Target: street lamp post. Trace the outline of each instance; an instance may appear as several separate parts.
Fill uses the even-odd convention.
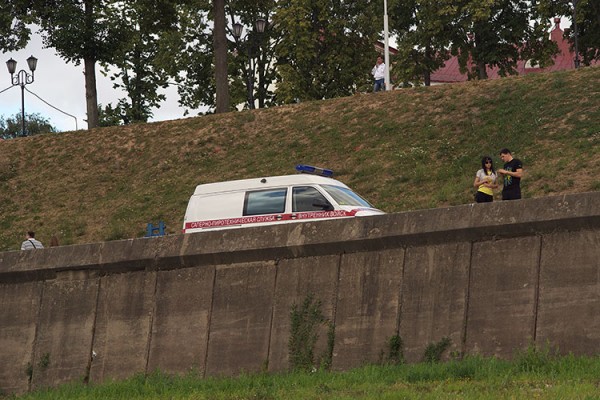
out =
[[[30,74],[22,68],[15,76],[17,62],[11,58],[6,63],[8,70],[11,76],[11,84],[14,86],[21,86],[21,97],[22,127],[22,131],[21,135],[25,137],[25,110],[24,95],[25,85],[29,84],[34,82],[34,73],[36,69],[38,60],[34,56],[30,56],[27,60],[28,66],[32,73]]]
[[[385,87],[387,91],[391,90],[390,73],[389,47],[389,38],[387,6],[387,0],[384,0],[384,52],[385,74]]]
[[[253,49],[257,44],[257,35],[264,33],[267,24],[266,20],[260,18],[255,21],[255,32],[250,32],[246,35],[245,42],[247,53],[248,62],[247,79],[247,100],[249,109],[255,109],[254,98],[254,79],[256,63],[252,62]],[[235,23],[233,26],[233,34],[236,40],[240,40],[243,32],[243,25],[239,23]]]

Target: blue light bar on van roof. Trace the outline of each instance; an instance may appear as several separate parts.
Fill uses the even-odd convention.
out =
[[[327,169],[301,164],[300,164],[296,166],[296,170],[301,173],[305,173],[323,176],[328,177],[332,177],[333,175],[333,171],[329,169]]]

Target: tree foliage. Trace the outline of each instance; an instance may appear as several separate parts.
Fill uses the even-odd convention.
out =
[[[470,79],[486,79],[488,68],[496,68],[499,75],[504,76],[517,73],[517,64],[519,60],[530,60],[542,66],[548,65],[557,50],[556,45],[549,39],[548,30],[550,26],[541,9],[538,2],[522,0],[396,0],[391,2],[392,30],[398,37],[399,55],[395,58],[397,69],[394,73],[404,81],[429,82],[430,74],[440,68],[451,54],[458,57],[461,72],[466,73]]]
[[[122,32],[127,39],[113,49],[113,56],[110,62],[103,63],[105,73],[110,73],[114,88],[122,89],[128,96],[120,99],[116,108],[122,113],[122,119],[125,124],[141,122],[147,122],[152,115],[152,107],[158,107],[161,101],[165,100],[165,95],[159,92],[159,88],[166,88],[169,80],[166,69],[169,68],[164,53],[165,46],[161,46],[164,37],[169,37],[170,33],[178,30],[177,1],[136,0],[120,4],[118,11]]]
[[[274,28],[273,20],[276,2],[272,0],[262,0],[258,1],[246,1],[230,2],[227,7],[230,30],[237,21],[245,27],[245,32],[241,38],[235,38],[231,29],[230,36],[234,39],[230,44],[233,57],[229,58],[230,68],[230,81],[233,88],[232,98],[234,99],[234,104],[243,104],[247,106],[249,79],[252,73],[250,66],[254,66],[253,87],[252,97],[258,102],[259,108],[275,104],[275,94],[270,86],[277,78],[275,49],[281,39],[280,32]],[[258,33],[254,27],[257,19],[263,19],[268,22],[264,33]]]
[[[19,50],[25,47],[30,37],[31,31],[28,25],[30,21],[28,14],[26,5],[20,0],[4,0],[0,5],[0,31],[3,35],[0,35],[0,50],[7,51]]]
[[[22,117],[21,113],[18,113],[13,116],[6,117],[2,116],[0,118],[0,138],[6,139],[24,136],[31,136],[44,133],[52,133],[57,132],[57,129],[51,125],[50,121],[38,113],[25,114],[25,131],[23,136],[22,129]]]
[[[196,109],[204,105],[215,106],[215,82],[213,62],[214,52],[212,44],[212,33],[209,28],[209,12],[211,5],[210,1],[200,0],[194,0],[179,5],[177,9],[178,17],[177,30],[165,31],[161,40],[159,56],[157,61],[178,87],[179,103],[188,109]]]
[[[249,85],[253,87],[252,95],[260,107],[299,101],[346,96],[371,85],[370,71],[375,57],[374,44],[382,32],[382,1],[371,2],[357,1],[325,2],[314,0],[237,0],[224,3],[226,39],[220,47],[219,68],[213,42],[214,0],[6,0],[0,7],[0,26],[7,34],[0,36],[0,49],[7,50],[21,48],[27,43],[30,33],[28,24],[37,23],[46,46],[54,48],[65,61],[84,64],[88,125],[92,127],[118,119],[121,123],[146,122],[165,97],[160,90],[170,84],[177,84],[181,105],[188,109],[216,106],[217,76],[228,91],[229,109],[247,102]],[[548,65],[557,47],[548,38],[549,20],[556,15],[573,19],[573,0],[388,0],[391,33],[396,35],[399,54],[393,60],[392,75],[402,82],[429,83],[431,73],[440,68],[451,55],[457,56],[462,70],[472,78],[486,78],[488,68],[496,68],[501,76],[515,74],[518,60],[531,60],[542,66]],[[578,41],[583,64],[600,59],[600,2],[593,0],[574,0],[577,6]],[[95,76],[95,65],[99,63],[113,80],[115,88],[123,89],[127,95],[99,112]],[[267,32],[259,35],[252,28],[259,17],[268,20]],[[237,21],[246,27],[242,39],[233,37],[232,26]],[[570,41],[574,40],[574,31],[570,30]],[[224,54],[228,65],[223,67]]]
[[[411,82],[418,83],[422,82],[429,86],[431,73],[440,68],[450,56],[448,49],[451,43],[453,24],[456,19],[459,10],[454,0],[396,0],[390,4],[390,9],[389,13],[393,22],[391,32],[397,36],[398,55],[394,58],[394,78],[404,83]]]
[[[565,35],[571,43],[571,47],[574,52],[575,42],[574,16],[576,17],[578,40],[578,46],[581,60],[584,65],[589,65],[594,60],[600,60],[600,2],[596,0],[540,0],[540,8],[544,16],[548,18],[558,16],[565,17],[571,21],[571,29],[565,31]]]
[[[98,105],[99,115],[99,121],[98,126],[100,127],[117,126],[122,125],[126,122],[124,116],[125,114],[119,105],[113,107],[111,103],[104,106],[100,104]]]
[[[592,0],[578,0],[578,6],[577,18],[579,38],[579,43],[580,52],[583,57],[583,63],[588,66],[592,60],[600,60],[600,2]],[[574,30],[570,30],[571,35],[574,35]],[[573,36],[570,41],[574,42]]]
[[[39,25],[45,46],[54,48],[61,58],[76,65],[84,63],[88,128],[92,128],[98,126],[98,115],[95,67],[97,62],[110,62],[127,37],[121,33],[126,29],[125,21],[120,20],[115,0],[31,0],[30,5],[32,14]]]
[[[248,0],[240,0],[235,2],[227,2],[225,6],[227,38],[228,85],[231,109],[239,104],[247,104],[248,60],[248,45],[255,45],[250,53],[252,62],[256,65],[256,74],[253,97],[258,101],[258,107],[273,105],[274,95],[268,86],[275,80],[274,55],[273,47],[278,43],[276,32],[270,29],[274,4],[273,0],[252,1]],[[179,84],[180,103],[187,108],[198,108],[205,105],[214,110],[216,104],[216,83],[214,71],[215,50],[212,44],[212,32],[209,27],[212,16],[210,3],[198,1],[196,7],[189,11],[178,32],[171,37],[171,47],[178,50],[178,56],[170,73]],[[252,33],[248,36],[248,32],[259,17],[268,21],[267,30],[259,37]],[[241,22],[246,28],[243,37],[238,41],[233,35],[232,27],[235,22]]]
[[[369,72],[374,62],[374,45],[382,26],[380,3],[351,1],[345,2],[324,2],[316,0],[292,0],[284,2],[278,2],[274,19],[274,28],[278,31],[281,41],[276,49],[278,71],[280,76],[277,88],[277,98],[280,103],[329,98],[350,95],[370,81]]]
[[[552,55],[556,52],[556,46],[549,38],[548,31],[550,27],[549,22],[540,21],[540,15],[535,1],[518,0],[462,0],[459,4],[459,13],[452,39],[452,46],[453,54],[458,55],[461,70],[468,73],[470,78],[476,78],[483,79],[487,78],[487,67],[497,68],[500,76],[512,75],[517,73],[516,68],[518,60],[532,60],[543,66],[549,63]]]

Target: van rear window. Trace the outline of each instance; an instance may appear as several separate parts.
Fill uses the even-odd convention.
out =
[[[268,214],[283,213],[285,210],[285,203],[287,192],[287,188],[279,188],[273,189],[246,192],[244,203],[243,215],[257,215]]]

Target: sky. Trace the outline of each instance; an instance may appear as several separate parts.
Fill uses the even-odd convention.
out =
[[[32,55],[38,59],[37,67],[34,76],[34,82],[27,85],[24,93],[26,114],[38,113],[60,131],[72,131],[78,129],[87,129],[86,116],[85,85],[83,70],[83,64],[76,66],[61,59],[52,48],[44,49],[40,35],[34,34],[26,48],[22,50],[2,53],[0,60],[0,94],[0,117],[6,118],[21,113],[21,90],[20,86],[11,87],[11,78],[5,63],[11,58],[17,61],[17,72],[23,69],[30,74],[26,59]],[[151,121],[159,121],[183,118],[184,109],[178,105],[178,98],[177,89],[173,86],[164,91],[168,99],[157,109],[153,110],[154,115]],[[105,105],[112,103],[114,107],[120,98],[126,97],[124,92],[112,88],[112,81],[100,73],[101,68],[97,66],[96,71],[98,103]],[[72,116],[66,115],[46,104],[28,91],[32,92],[54,107]],[[188,117],[198,114],[191,111]]]

